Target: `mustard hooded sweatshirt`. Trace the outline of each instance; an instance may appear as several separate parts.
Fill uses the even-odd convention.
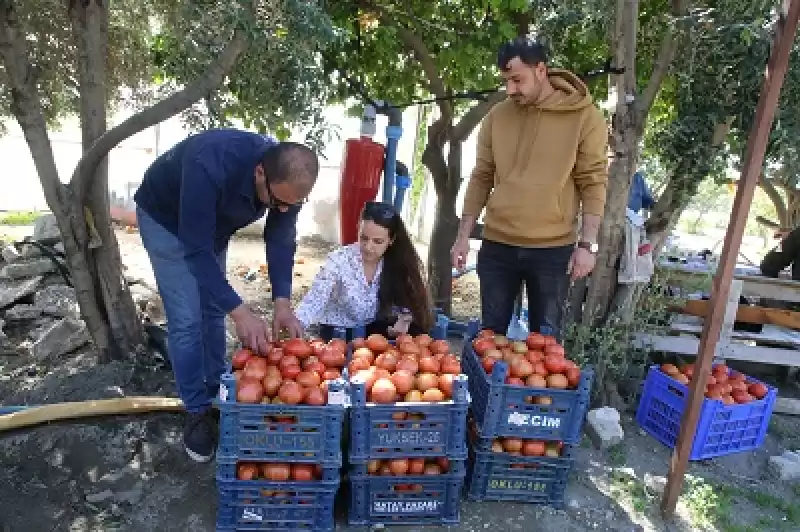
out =
[[[576,242],[576,219],[581,204],[583,213],[602,216],[604,212],[608,171],[608,128],[602,113],[594,106],[586,85],[575,75],[565,70],[551,69],[547,76],[556,91],[543,102],[522,106],[509,99],[494,106],[484,119],[478,136],[476,165],[470,177],[463,205],[463,214],[477,217],[486,206],[483,237],[488,240],[521,247],[553,247],[571,244]]]

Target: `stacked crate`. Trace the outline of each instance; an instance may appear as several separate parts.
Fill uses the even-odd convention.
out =
[[[452,399],[438,403],[402,402],[390,404],[370,404],[365,383],[355,380],[350,382],[350,436],[348,453],[350,498],[348,519],[350,524],[365,526],[388,525],[450,525],[459,523],[461,497],[466,470],[467,448],[465,434],[469,397],[465,375],[454,377]],[[430,335],[437,339],[446,339],[447,327],[446,319],[440,318],[437,328]],[[397,474],[407,467],[408,472]]]
[[[575,389],[538,388],[506,384],[509,369],[507,363],[500,361],[495,364],[490,374],[486,373],[472,343],[477,327],[474,323],[465,339],[461,362],[469,381],[469,389],[472,401],[469,440],[470,461],[467,479],[467,497],[472,500],[511,501],[543,504],[559,507],[563,505],[568,478],[574,463],[573,454],[575,446],[580,442],[584,420],[588,408],[593,372],[592,368],[582,368],[580,380]]]
[[[328,405],[324,406],[265,404],[244,404],[236,402],[236,384],[233,374],[224,374],[217,406],[220,412],[220,439],[217,454],[217,484],[219,493],[217,532],[306,530],[325,531],[334,529],[334,501],[339,487],[342,462],[341,440],[346,398],[346,382],[341,379],[329,383]],[[269,482],[265,477],[275,477],[275,473],[285,473],[288,464],[290,479]],[[256,480],[241,480],[252,468],[249,464],[257,464]],[[306,474],[309,467],[313,472],[314,480],[296,481],[301,471]]]

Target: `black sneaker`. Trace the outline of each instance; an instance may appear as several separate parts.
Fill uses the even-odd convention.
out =
[[[187,413],[187,418],[184,433],[184,447],[189,457],[193,460],[200,463],[205,463],[210,461],[214,455],[215,439],[215,430],[214,421],[210,410],[202,413]]]

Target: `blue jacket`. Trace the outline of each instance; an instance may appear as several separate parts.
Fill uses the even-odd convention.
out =
[[[643,208],[650,209],[654,206],[655,202],[641,172],[636,172],[633,177],[629,194],[628,208],[637,213]]]
[[[134,199],[138,206],[166,229],[176,235],[187,247],[186,259],[199,284],[227,314],[243,302],[229,284],[214,256],[226,248],[231,237],[235,232],[261,218],[267,212],[256,193],[254,178],[255,168],[268,148],[278,142],[256,134],[237,130],[222,129],[203,132],[189,137],[158,157],[148,169]],[[296,249],[296,224],[299,206],[283,213],[276,209],[269,212],[264,229],[266,253],[273,298],[290,298],[294,257]]]

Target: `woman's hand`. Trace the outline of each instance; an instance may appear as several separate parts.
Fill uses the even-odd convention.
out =
[[[387,331],[390,336],[394,337],[398,336],[402,334],[407,334],[411,323],[413,319],[412,315],[408,314],[401,314],[394,325],[388,327]]]

